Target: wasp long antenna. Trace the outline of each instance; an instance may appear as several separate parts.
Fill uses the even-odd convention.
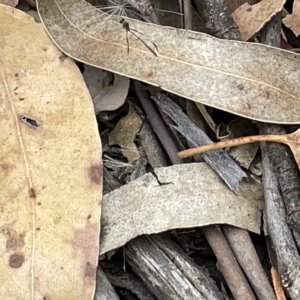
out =
[[[136,34],[132,31],[135,31],[139,33],[138,31],[131,29],[129,24],[123,17],[120,21],[120,22],[122,25],[122,26],[126,31],[126,35],[128,51],[129,54],[129,45],[128,32],[129,32],[133,35],[141,42],[142,42],[153,55],[157,56],[156,52],[148,45]],[[158,50],[156,45],[153,43],[151,43],[155,46],[156,50]]]

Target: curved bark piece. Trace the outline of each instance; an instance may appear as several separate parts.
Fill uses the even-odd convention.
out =
[[[259,233],[263,206],[262,189],[261,185],[255,182],[240,182],[240,195],[234,195],[206,163],[192,163],[154,169],[157,177],[149,173],[103,196],[101,227],[101,254],[122,246],[128,241],[139,235],[157,233],[176,228],[188,228],[213,224],[229,224]]]

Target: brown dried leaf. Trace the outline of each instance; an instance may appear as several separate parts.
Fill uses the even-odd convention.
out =
[[[261,211],[264,207],[262,186],[256,182],[241,183],[239,196],[232,193],[210,167],[205,163],[193,163],[155,169],[156,179],[153,174],[149,173],[108,194],[103,197],[102,212],[101,254],[113,249],[120,247],[133,238],[139,235],[157,233],[176,228],[187,228],[212,224],[229,224],[259,233],[261,224]],[[164,184],[160,186],[157,179]]]
[[[0,261],[1,299],[9,300],[22,299],[92,300],[94,296],[96,268],[98,263],[102,174],[101,147],[91,99],[82,77],[75,63],[58,50],[46,34],[41,24],[36,23],[30,16],[16,9],[6,6],[0,5],[0,93],[1,107],[0,111],[1,143],[0,178],[1,185],[0,202]]]
[[[17,0],[0,0],[0,4],[7,5],[13,7],[17,6],[19,1]]]
[[[296,36],[299,36],[300,32],[300,0],[294,0],[293,7],[293,11],[292,15],[288,15],[285,19],[282,20],[283,24],[292,30]]]
[[[128,92],[130,82],[128,78],[115,74],[105,71],[101,69],[86,65],[83,75],[84,78],[91,95],[94,105],[96,115],[97,114],[102,111],[111,111],[116,110],[121,107],[124,103],[126,99]]]
[[[263,28],[263,27],[271,18],[273,16],[280,11],[281,11],[286,0],[263,0],[256,4],[252,5],[247,2],[242,5],[234,11],[232,15],[234,20],[238,27],[244,41],[246,41],[252,37]]]
[[[130,106],[130,109],[127,115],[120,120],[117,124],[114,129],[109,135],[109,145],[119,145],[123,154],[128,160],[129,164],[136,160],[140,157],[139,151],[138,151],[134,142],[136,135],[139,131],[142,125],[142,121],[139,115],[137,114],[132,106]]]
[[[128,19],[131,28],[138,31],[149,47],[155,49],[154,42],[158,49],[156,56],[139,40],[129,32],[130,52],[127,51],[126,33],[119,21],[112,17],[103,23],[103,13],[95,9],[83,0],[38,0],[38,9],[46,30],[58,47],[68,55],[88,64],[161,87],[166,90],[198,102],[238,115],[257,120],[275,123],[300,123],[300,87],[298,83],[300,76],[300,62],[298,54],[293,53],[264,45],[217,39],[201,33],[176,29]]]

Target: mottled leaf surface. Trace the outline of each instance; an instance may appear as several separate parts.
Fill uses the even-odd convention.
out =
[[[300,77],[300,64],[299,55],[294,53],[264,45],[217,39],[205,34],[145,23],[129,19],[130,28],[136,30],[135,33],[145,40],[147,46],[157,53],[157,57],[139,40],[128,32],[130,49],[128,54],[125,30],[119,22],[120,18],[109,17],[83,0],[38,0],[38,10],[46,30],[58,47],[69,56],[91,65],[146,82],[187,98],[238,115],[252,119],[274,123],[300,123],[300,86],[298,82]]]
[[[95,285],[95,275],[98,261],[102,180],[101,146],[91,99],[79,70],[72,60],[59,51],[46,34],[41,24],[35,22],[33,18],[18,10],[7,6],[0,5],[0,123],[1,131],[0,180],[1,184],[0,203],[0,298],[7,300],[40,300],[45,299],[66,300],[93,300]]]

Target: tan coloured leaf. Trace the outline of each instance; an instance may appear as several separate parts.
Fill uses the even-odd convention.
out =
[[[84,78],[91,95],[94,105],[96,115],[97,114],[102,111],[112,111],[117,109],[121,107],[124,103],[126,99],[128,92],[130,82],[128,78],[115,74],[105,71],[101,69],[86,65],[83,75]]]
[[[285,19],[282,20],[283,24],[292,30],[296,36],[299,36],[300,32],[300,1],[298,0],[294,0],[293,7],[293,11],[292,15],[288,15]]]
[[[119,145],[121,148],[122,154],[127,158],[129,163],[131,163],[136,160],[140,157],[139,151],[138,151],[134,142],[136,135],[140,130],[142,123],[141,117],[137,114],[131,105],[128,114],[119,121],[112,132],[109,135],[109,145]]]
[[[106,22],[102,22],[107,16],[83,0],[38,0],[38,9],[46,30],[58,47],[68,55],[88,64],[161,87],[166,90],[198,102],[238,115],[257,120],[275,123],[300,123],[300,84],[297,83],[300,77],[300,55],[264,45],[217,39],[205,34],[146,23],[128,19],[131,28],[142,33],[141,38],[145,39],[147,45],[157,52],[157,57],[139,40],[128,32],[130,51],[127,51],[126,32],[118,20],[111,16]],[[155,50],[154,43],[159,50]]]
[[[262,186],[256,182],[247,183],[243,182],[240,185],[240,195],[233,194],[206,163],[193,163],[189,164],[174,165],[170,167],[156,168],[155,172],[159,181],[164,184],[160,185],[154,175],[149,173],[108,194],[103,196],[101,228],[101,254],[121,246],[131,239],[139,235],[157,233],[176,228],[185,228],[215,224],[229,224],[259,233],[261,224],[261,211],[264,207]]]
[[[0,4],[6,5],[14,7],[17,6],[19,1],[17,0],[0,0]]]
[[[79,70],[72,60],[64,55],[54,46],[41,25],[28,15],[11,7],[0,5],[0,119],[1,135],[0,180],[1,184],[0,203],[0,278],[1,282],[0,299],[11,300],[21,299],[92,300],[95,288],[95,274],[98,260],[102,174],[101,147],[92,102]]]
[[[251,5],[247,2],[242,5],[234,11],[232,15],[234,20],[238,27],[244,41],[248,40],[261,30],[266,23],[270,21],[271,17],[275,15],[282,10],[284,4],[287,0],[261,0],[258,4]]]

